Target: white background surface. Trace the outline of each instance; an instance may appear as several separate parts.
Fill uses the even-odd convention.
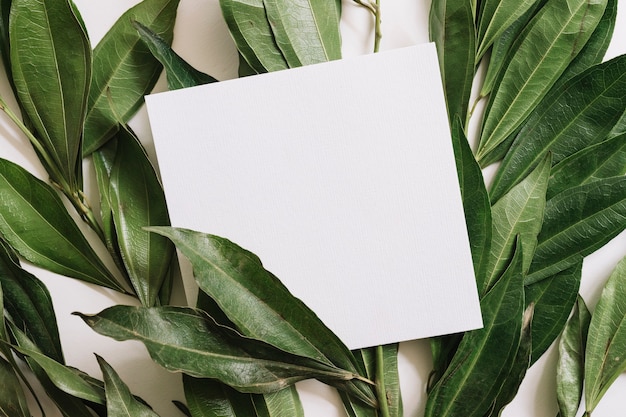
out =
[[[96,376],[100,373],[92,352],[97,352],[110,362],[135,393],[145,398],[161,416],[180,416],[170,401],[184,399],[177,375],[170,374],[153,365],[140,344],[132,342],[121,343],[93,334],[72,312],[95,313],[112,304],[131,303],[130,299],[105,290],[29,267],[39,277],[48,285],[54,300],[63,344],[68,363]],[[173,48],[193,65],[221,80],[237,77],[237,55],[219,10],[218,0],[181,0]],[[382,49],[390,49],[428,41],[427,22],[428,0],[382,0],[383,24]],[[551,349],[530,371],[517,398],[504,412],[505,416],[553,417],[557,410],[554,395],[555,350]],[[406,417],[422,416],[424,404],[424,386],[430,367],[430,354],[427,341],[414,341],[401,344],[401,375]],[[626,253],[626,233],[622,234],[600,252],[587,258],[584,265],[581,293],[591,308],[595,305],[604,282],[615,265]],[[344,0],[344,15],[342,23],[345,56],[368,53],[372,46],[371,21],[368,12],[348,1]],[[136,0],[112,0],[106,1],[76,0],[86,22],[94,46],[122,12],[134,4]],[[2,117],[0,128],[0,157],[20,163],[40,177],[46,177],[26,140]],[[306,382],[300,385],[307,416],[316,417],[343,416],[336,393],[318,383]],[[626,379],[622,376],[608,392],[594,413],[594,417],[622,416],[626,401],[621,393],[626,389]],[[617,27],[607,59],[626,52],[626,5],[622,2],[619,12]],[[131,124],[154,157],[146,115],[143,109]],[[371,117],[376,114],[376,103],[362,103],[363,117]],[[11,103],[8,85],[4,77],[0,82],[0,93]],[[420,317],[406,317],[407,325]],[[166,85],[162,80],[157,89],[164,90]]]

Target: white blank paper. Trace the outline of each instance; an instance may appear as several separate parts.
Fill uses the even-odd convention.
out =
[[[258,255],[267,267],[353,349],[479,328],[482,323],[435,49],[433,44],[428,44],[149,96],[147,102],[156,150],[173,226],[188,228],[225,237]]]

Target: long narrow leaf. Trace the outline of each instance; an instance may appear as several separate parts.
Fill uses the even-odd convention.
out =
[[[320,0],[263,0],[267,16],[269,22],[277,44],[290,67],[295,67],[324,62],[341,58],[341,38],[339,30],[339,13],[336,1]]]
[[[481,5],[481,13],[478,26],[477,34],[478,38],[477,57],[480,58],[500,35],[505,31],[518,19],[523,15],[532,7],[536,0],[525,0],[521,1],[513,0],[484,0]]]
[[[47,154],[51,157],[60,177],[54,180],[67,182],[73,192],[81,188],[82,135],[91,75],[91,47],[83,24],[69,0],[13,0],[11,9],[10,28],[11,59],[13,76],[20,104],[35,127]]]
[[[168,273],[174,249],[173,245],[169,239],[147,232],[144,227],[157,225],[162,226],[170,225],[164,193],[156,172],[140,142],[131,131],[123,128],[118,133],[115,161],[111,171],[109,194],[117,238],[122,258],[134,288],[143,305],[151,307],[155,304],[162,285]]]
[[[60,274],[121,291],[125,291],[115,280],[100,260],[74,221],[70,216],[55,190],[14,163],[0,159],[0,232],[9,243],[20,255],[37,265]]]
[[[626,55],[591,68],[575,77],[544,100],[531,115],[518,134],[510,151],[505,157],[492,185],[491,196],[494,201],[528,174],[550,151],[553,156],[553,164],[558,163],[569,156],[591,145],[604,141],[611,130],[621,117],[626,109]]]
[[[514,56],[508,65],[487,112],[482,131],[477,157],[481,162],[499,145],[516,130],[539,102],[543,98],[588,40],[604,13],[607,0],[549,0],[530,23],[522,34]]]
[[[525,281],[527,285],[553,275],[576,264],[583,258],[601,247],[626,228],[626,177],[617,177],[586,184],[563,192],[547,202],[542,229],[538,237],[538,245]]]
[[[599,301],[594,311],[590,322],[585,357],[585,401],[587,414],[591,414],[600,400],[615,380],[626,368],[626,318],[624,314],[626,310],[626,257],[617,266],[609,278],[603,290]]]
[[[252,396],[253,403],[258,417],[280,417],[284,416],[295,417],[305,417],[304,410],[297,390],[295,386],[291,386],[274,393]]]
[[[190,413],[192,417],[257,417],[251,394],[239,392],[218,381],[210,379],[198,379],[185,374],[183,376],[183,383],[187,405]]]
[[[118,117],[127,122],[143,102],[143,96],[152,90],[162,70],[161,64],[154,58],[146,45],[142,42],[139,34],[133,25],[133,21],[140,21],[168,42],[171,43],[173,36],[173,29],[179,0],[143,0],[121,16],[94,49],[93,76],[89,93],[88,111],[84,128],[85,140],[83,154],[88,155],[110,139],[118,128]],[[111,102],[116,112],[111,111]]]
[[[31,417],[28,408],[26,398],[19,380],[11,364],[0,356],[0,381],[3,381],[0,385],[0,416],[5,417]]]

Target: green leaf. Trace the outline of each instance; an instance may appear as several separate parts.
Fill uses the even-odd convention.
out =
[[[7,73],[7,77],[13,86],[13,78],[11,72],[10,45],[9,38],[9,21],[11,5],[13,0],[0,0],[0,54],[4,68]]]
[[[50,295],[44,284],[33,275],[22,269],[17,261],[10,256],[4,242],[0,241],[0,285],[4,293],[5,307],[13,322],[33,340],[37,346],[43,353],[59,362],[64,362],[55,313]],[[4,330],[4,325],[0,320],[0,325]]]
[[[162,70],[162,66],[142,41],[140,36],[133,24],[134,21],[140,21],[168,42],[171,43],[173,36],[173,29],[179,0],[143,0],[122,15],[94,49],[93,76],[89,92],[88,111],[84,127],[85,140],[83,154],[89,155],[111,138],[118,128],[118,118],[127,123],[143,102],[143,96],[152,90]],[[111,112],[111,101],[115,111]]]
[[[203,379],[195,378],[183,373],[183,383],[187,405],[192,417],[257,417],[256,411],[252,402],[252,398],[251,394],[239,392],[218,381],[210,379]]]
[[[592,182],[563,192],[547,202],[542,229],[538,237],[538,244],[527,276],[525,280],[526,285],[546,278],[575,264],[583,258],[601,247],[626,228],[626,176]]]
[[[155,305],[161,287],[168,273],[174,249],[173,244],[167,239],[144,230],[143,227],[155,225],[165,226],[170,224],[164,193],[156,173],[140,142],[129,130],[122,128],[117,136],[117,145],[115,161],[111,171],[109,194],[117,238],[122,258],[134,288],[142,304],[146,306]]]
[[[481,3],[481,11],[477,30],[478,39],[477,58],[480,59],[487,50],[494,42],[501,35],[517,20],[527,12],[536,2],[536,0],[525,0],[521,1],[511,0],[486,0]]]
[[[491,251],[486,270],[484,290],[489,289],[502,273],[512,256],[514,251],[516,237],[518,234],[523,243],[524,253],[523,271],[527,271],[537,243],[537,236],[541,230],[544,210],[546,203],[545,197],[550,171],[550,156],[548,155],[538,167],[526,178],[512,189],[492,206],[493,227]]]
[[[546,351],[561,333],[574,306],[581,282],[582,262],[578,262],[577,264],[548,278],[525,287],[525,295],[527,304],[534,303],[534,319],[532,329],[532,351],[531,364],[536,362]]]
[[[388,414],[382,414],[391,417],[403,417],[403,406],[400,388],[400,382],[398,370],[398,344],[389,344],[391,345],[380,346],[372,348],[375,352],[376,370],[374,378],[377,388],[379,403],[384,403]]]
[[[550,89],[588,40],[604,13],[607,0],[549,0],[546,4],[531,21],[521,35],[516,47],[516,52],[506,69],[486,113],[476,159],[481,161],[519,127]]]
[[[626,134],[624,134],[594,145],[587,147],[565,159],[552,168],[547,194],[547,198],[550,199],[561,192],[574,187],[607,178],[621,176],[626,174]]]
[[[121,379],[115,370],[101,357],[96,355],[101,370],[103,374],[104,384],[106,396],[107,417],[159,417],[153,410],[143,403],[137,400],[131,393],[128,387]]]
[[[92,329],[101,334],[119,340],[137,340],[144,343],[153,360],[170,371],[183,372],[194,377],[216,379],[242,392],[259,393],[275,392],[296,382],[310,378],[316,378],[332,380],[347,380],[357,377],[353,373],[306,358],[288,353],[257,340],[244,337],[232,329],[219,325],[203,312],[189,308],[177,307],[137,307],[119,305],[109,308],[96,315],[90,316],[79,314]]]
[[[267,17],[278,46],[290,67],[295,67],[324,62],[341,58],[341,36],[339,30],[339,13],[336,1],[320,0],[263,0]]]
[[[211,76],[197,70],[175,53],[167,42],[161,37],[139,22],[133,22],[140,35],[143,42],[147,45],[154,57],[158,59],[165,68],[169,90],[191,87],[199,85],[217,82],[217,80]]]
[[[617,0],[608,0],[605,11],[600,21],[588,41],[578,54],[570,64],[555,85],[553,86],[553,90],[559,88],[574,76],[586,70],[590,67],[601,63],[610,44],[616,23],[617,13]]]
[[[267,18],[263,0],[220,0],[221,10],[241,57],[240,62],[244,63],[256,73],[265,73],[289,68],[281,51],[278,47]]]
[[[46,373],[55,386],[67,393],[76,397],[99,404],[105,404],[105,396],[104,391],[100,385],[96,383],[94,379],[89,377],[77,369],[66,366],[52,359],[37,351],[23,347],[13,346],[16,351],[29,357],[39,365]]]
[[[300,398],[295,386],[291,386],[274,393],[261,395],[257,394],[252,396],[253,403],[258,417],[280,417],[284,416],[295,417],[304,417],[304,410],[301,403]],[[242,417],[246,417],[244,414]]]
[[[292,295],[286,287],[270,272],[264,269],[260,259],[255,255],[224,238],[183,229],[164,227],[154,227],[147,229],[171,239],[179,250],[189,259],[193,267],[195,278],[201,290],[207,293],[244,335],[256,338],[293,354],[308,357],[362,375],[364,370],[359,367],[353,355],[338,337],[303,303]],[[358,382],[347,386],[355,396],[361,394],[363,400],[370,403],[375,403],[375,397],[370,387]]]
[[[503,275],[481,301],[484,328],[466,332],[451,363],[442,377],[431,390],[426,405],[425,417],[447,417],[451,416],[482,417],[488,413],[511,369],[519,347],[524,307],[524,297],[522,279],[522,253],[521,240],[518,238],[518,245],[511,263]]]
[[[452,139],[463,204],[475,275],[479,292],[482,296],[485,288],[485,271],[491,246],[492,232],[492,216],[489,196],[485,187],[482,171],[476,161],[462,128],[460,120],[456,117],[452,129]]]
[[[91,74],[91,47],[81,20],[68,0],[13,0],[10,22],[10,36],[12,71],[20,104],[37,131],[46,153],[53,161],[48,161],[58,172],[50,173],[57,182],[65,181],[73,191],[81,189],[82,167],[81,143]]]
[[[558,346],[559,358],[557,363],[556,380],[557,399],[561,417],[576,417],[582,399],[584,375],[584,359],[586,347],[587,336],[591,319],[591,315],[582,297],[578,296],[572,317],[568,321],[564,329]]]
[[[594,311],[590,322],[585,355],[585,396],[586,410],[590,415],[600,400],[620,374],[626,370],[626,318],[623,313],[626,309],[626,257],[620,261],[608,280],[603,290],[599,301]]]
[[[503,410],[516,396],[527,371],[531,364],[532,336],[532,328],[534,309],[534,304],[530,303],[524,313],[521,325],[520,343],[514,360],[508,376],[504,381],[488,415],[490,417],[500,416]]]
[[[0,232],[11,246],[24,258],[37,265],[56,273],[125,292],[102,263],[74,221],[70,216],[55,190],[14,163],[0,159]]]
[[[476,48],[476,38],[474,20],[474,12],[469,1],[462,0],[433,0],[431,5],[429,22],[430,40],[436,43],[449,118],[451,122],[458,116],[463,120],[467,118],[472,82],[474,75]]]
[[[19,380],[11,364],[0,356],[0,381],[3,381],[0,385],[0,417],[30,417],[26,398]]]
[[[543,100],[523,126],[497,172],[491,191],[491,196],[494,201],[528,174],[545,156],[548,152],[552,152],[554,164],[587,147],[605,140],[608,134],[621,117],[626,108],[626,55],[591,68],[570,80],[560,89],[555,91]]]

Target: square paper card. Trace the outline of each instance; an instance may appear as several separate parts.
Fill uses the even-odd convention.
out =
[[[473,329],[482,323],[435,48],[429,44],[148,96],[147,101],[156,150],[173,225],[225,237],[259,256],[266,268],[273,273],[353,349]]]

